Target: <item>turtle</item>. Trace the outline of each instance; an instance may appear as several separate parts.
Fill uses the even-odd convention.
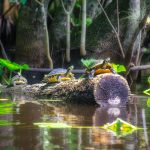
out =
[[[27,83],[27,79],[20,74],[19,73],[13,77],[12,80],[12,84],[13,86],[22,85],[26,85]]]
[[[110,58],[107,58],[103,60],[102,59],[98,60],[93,59],[87,60],[83,60],[82,58],[81,62],[85,65],[83,66],[86,66],[85,75],[88,76],[89,79],[91,79],[95,76],[103,73],[115,73],[114,69],[113,68],[111,63],[110,62]]]
[[[73,75],[72,71],[74,67],[72,66],[71,66],[67,69],[60,68],[54,69],[48,74],[44,76],[43,81],[47,83],[55,83],[63,81],[71,80],[74,79],[74,73]]]

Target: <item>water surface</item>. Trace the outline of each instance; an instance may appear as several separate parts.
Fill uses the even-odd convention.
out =
[[[103,108],[96,106],[89,105],[65,104],[61,105],[59,101],[55,102],[51,102],[52,100],[37,100],[26,98],[22,94],[18,95],[1,95],[0,100],[0,150],[124,150],[144,150],[148,149],[150,140],[150,109],[147,105],[147,101],[148,97],[142,96],[133,96],[131,102],[128,107],[124,108]],[[118,117],[136,126],[144,128],[143,130],[138,130],[129,135],[123,136],[118,136],[114,133],[101,128],[104,124],[113,122]],[[40,126],[35,123],[50,123],[51,126]]]

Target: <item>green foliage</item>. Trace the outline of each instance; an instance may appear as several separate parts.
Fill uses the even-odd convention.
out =
[[[150,54],[150,49],[146,49],[147,50],[143,53],[147,54]]]
[[[27,1],[28,0],[19,0],[22,5],[25,5]]]
[[[77,0],[75,4],[76,9],[77,8],[81,8],[81,0]]]
[[[113,63],[112,65],[114,70],[118,73],[125,72],[126,72],[126,69],[124,65],[116,64]]]
[[[21,70],[25,70],[29,69],[29,66],[27,64],[21,65],[18,64],[14,62],[12,62],[6,59],[0,59],[0,64],[2,67],[6,67],[9,71]]]
[[[148,98],[147,103],[147,107],[150,107],[150,98]]]
[[[143,91],[143,93],[149,96],[150,96],[150,89],[147,89]]]
[[[86,25],[89,26],[92,24],[92,19],[90,18],[86,18]]]
[[[150,85],[150,77],[148,77],[148,80],[147,80]]]
[[[20,75],[21,73],[21,71],[24,70],[28,70],[29,68],[30,67],[26,64],[20,65],[14,62],[12,62],[6,59],[0,59],[0,77],[2,77],[4,82],[8,85],[12,84],[11,83],[12,76],[12,72],[17,70],[20,71]],[[9,71],[10,72],[9,79],[5,79],[3,75],[3,68],[7,68]]]
[[[92,59],[81,59],[82,64],[88,69],[90,69],[97,61],[98,60]]]

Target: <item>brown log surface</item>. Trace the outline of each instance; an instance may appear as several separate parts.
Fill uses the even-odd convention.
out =
[[[42,98],[59,99],[63,100],[63,102],[67,102],[67,103],[71,102],[87,104],[96,104],[96,101],[100,102],[104,100],[107,104],[107,99],[112,99],[116,97],[123,99],[123,101],[127,101],[128,98],[130,94],[130,89],[126,80],[121,76],[117,74],[105,73],[107,74],[102,74],[97,76],[92,79],[78,79],[52,84],[42,83],[30,85],[16,87],[6,88],[5,90],[10,92],[11,91],[20,93],[20,89],[23,94]]]

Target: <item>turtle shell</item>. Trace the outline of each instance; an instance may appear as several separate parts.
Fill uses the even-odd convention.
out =
[[[49,78],[50,76],[59,75],[65,74],[67,71],[67,69],[59,68],[55,69],[54,69],[48,74]]]

